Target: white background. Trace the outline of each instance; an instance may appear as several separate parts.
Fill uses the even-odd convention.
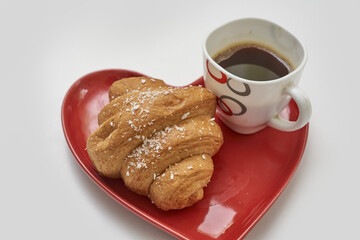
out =
[[[0,4],[0,65],[1,81],[0,107],[1,114],[0,233],[2,239],[155,239],[167,240],[174,238],[124,209],[101,190],[84,174],[67,147],[61,128],[60,111],[62,100],[67,90],[79,77],[92,71],[111,68],[131,69],[155,77],[161,78],[174,85],[184,85],[200,77],[202,73],[201,45],[204,37],[210,30],[229,21],[244,17],[259,17],[269,19],[292,31],[304,41],[309,52],[308,62],[300,85],[308,94],[312,102],[313,110],[307,147],[298,169],[287,188],[269,211],[247,236],[245,240],[264,239],[282,240],[293,239],[359,239],[359,229],[360,199],[359,195],[360,171],[359,142],[360,126],[359,109],[360,3],[356,0],[328,1],[324,0],[294,1],[279,0],[269,1],[242,0],[228,1],[133,1],[48,1],[34,0],[30,1],[2,0]]]

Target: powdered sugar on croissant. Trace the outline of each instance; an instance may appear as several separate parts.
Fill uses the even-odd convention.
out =
[[[203,198],[203,188],[210,180],[213,170],[211,157],[218,151],[223,142],[222,131],[213,119],[216,107],[216,97],[205,88],[199,87],[173,88],[166,86],[162,80],[142,77],[120,79],[112,85],[109,92],[110,101],[101,111],[98,116],[99,128],[87,139],[87,148],[90,159],[98,172],[103,175],[112,178],[122,178],[129,189],[141,195],[148,195],[156,206],[164,210],[179,209],[190,206]],[[188,173],[181,170],[185,168],[189,170]],[[161,176],[171,176],[167,180]],[[203,164],[196,164],[203,160]]]

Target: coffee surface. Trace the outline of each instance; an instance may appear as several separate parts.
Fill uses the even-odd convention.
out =
[[[218,64],[229,72],[235,75],[249,80],[262,81],[273,80],[284,76],[288,74],[292,69],[291,64],[286,60],[280,57],[273,51],[267,48],[260,45],[254,44],[239,44],[227,48],[221,51],[212,58],[218,63]]]

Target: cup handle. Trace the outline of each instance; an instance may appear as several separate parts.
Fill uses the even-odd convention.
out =
[[[299,129],[306,125],[311,117],[312,109],[310,101],[306,93],[302,89],[297,86],[287,86],[289,87],[285,88],[284,92],[293,98],[297,105],[299,110],[299,115],[297,120],[295,121],[289,121],[282,118],[278,115],[274,117],[269,121],[268,125],[276,129],[283,131],[294,131]]]

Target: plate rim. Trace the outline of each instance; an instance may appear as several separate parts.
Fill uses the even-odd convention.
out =
[[[88,169],[82,161],[71,143],[68,133],[70,131],[65,123],[65,119],[66,111],[65,107],[71,93],[84,78],[97,73],[113,71],[130,73],[145,76],[145,74],[132,70],[111,68],[112,69],[106,69],[94,71],[86,74],[82,76],[72,83],[64,96],[61,107],[61,122],[62,128],[67,144],[79,165],[89,178],[93,181],[106,193],[116,201],[129,210],[144,220],[178,238],[185,240],[189,240],[191,239],[158,221],[149,214],[137,208],[129,202],[121,198],[105,184],[100,181],[89,168]],[[294,175],[302,159],[307,143],[309,128],[309,122],[305,126],[297,131],[304,130],[303,139],[299,148],[299,156],[292,168],[290,172],[279,185],[279,190],[275,192],[274,196],[271,197],[271,201],[266,206],[256,217],[252,222],[238,238],[239,239],[243,239],[253,228],[267,212],[272,206],[282,193]],[[187,85],[197,85],[203,81],[203,77],[202,76],[193,81]]]
[[[65,104],[68,99],[70,94],[83,79],[89,76],[97,73],[113,71],[120,71],[146,76],[146,75],[136,71],[124,69],[119,69],[114,68],[108,69],[94,71],[86,74],[82,76],[72,83],[66,93],[63,99],[61,107],[61,122],[63,131],[67,144],[75,158],[81,168],[91,180],[97,184],[101,189],[116,201],[129,210],[133,213],[155,226],[167,232],[176,237],[180,237],[185,240],[192,240],[169,227],[165,225],[158,221],[150,215],[142,211],[134,206],[129,202],[121,198],[106,185],[99,180],[90,169],[87,168],[80,158],[70,141],[68,134],[69,131],[65,122],[66,106]],[[199,79],[193,82],[193,83],[198,81]]]

